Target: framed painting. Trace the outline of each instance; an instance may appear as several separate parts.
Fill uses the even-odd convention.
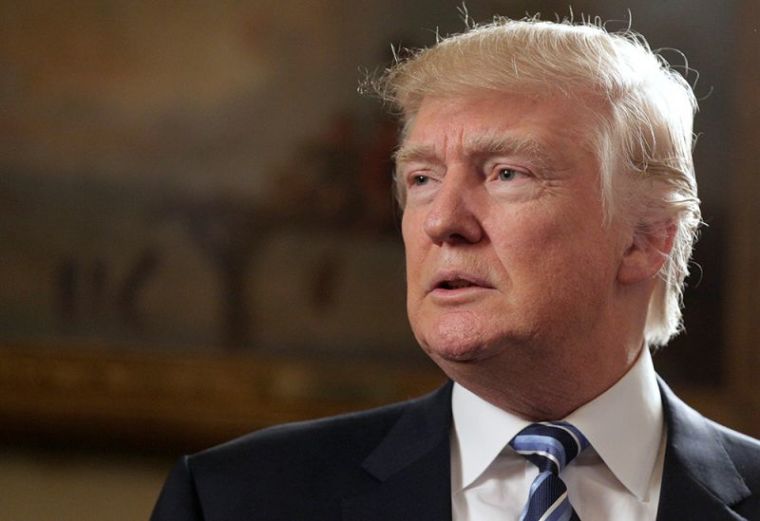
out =
[[[0,10],[0,102],[0,242],[0,417],[5,437],[64,442],[109,443],[113,440],[143,447],[197,448],[260,426],[363,408],[417,395],[438,385],[444,377],[420,352],[405,320],[404,259],[391,187],[391,158],[398,130],[376,101],[356,95],[357,65],[380,70],[391,57],[388,41],[409,43],[405,35],[434,34],[441,2],[354,2],[289,0],[276,3],[196,2],[191,9],[148,2],[97,2],[64,6],[51,0],[4,3]],[[709,229],[696,254],[706,276],[687,291],[687,334],[655,359],[661,370],[708,413],[739,428],[751,375],[737,388],[730,379],[749,365],[751,333],[734,342],[732,334],[751,321],[746,312],[724,317],[724,301],[734,302],[731,285],[747,267],[722,255],[731,236],[730,198],[723,179],[700,177]],[[732,24],[729,10],[706,7],[685,27],[677,4],[636,10],[639,30],[683,49],[709,78],[734,77],[729,44],[702,45],[701,35]],[[720,170],[732,160],[716,136],[732,133],[732,93],[725,89],[703,104],[699,122],[709,130],[697,149],[698,173]],[[523,15],[526,3],[468,2],[474,16]],[[614,20],[626,12],[624,6],[581,4]],[[447,10],[450,31],[461,29],[454,0]],[[744,244],[756,244],[746,223],[736,228]],[[565,10],[548,0],[530,9]]]
[[[78,4],[64,8],[51,1],[4,4],[0,18],[3,107],[0,194],[0,416],[7,435],[77,438],[150,438],[151,443],[203,443],[258,426],[369,406],[415,394],[442,379],[416,348],[405,317],[403,254],[392,195],[390,159],[396,136],[396,125],[382,114],[378,102],[357,95],[358,64],[382,64],[391,51],[379,52],[395,23],[375,24],[359,6],[342,5],[341,12],[373,27],[369,36],[333,20],[334,3],[291,0],[274,5],[202,2],[190,9],[147,2]]]

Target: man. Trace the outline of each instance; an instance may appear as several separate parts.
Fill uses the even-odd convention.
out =
[[[154,511],[153,520],[527,520],[760,520],[760,443],[708,421],[680,401],[654,374],[649,349],[664,343],[679,330],[681,292],[700,216],[691,153],[695,99],[688,84],[633,35],[612,35],[593,25],[502,20],[444,40],[393,67],[378,84],[379,91],[401,110],[404,129],[397,157],[397,189],[403,212],[402,231],[406,249],[409,319],[418,342],[454,382],[422,399],[369,412],[266,430],[184,459],[174,468]]]

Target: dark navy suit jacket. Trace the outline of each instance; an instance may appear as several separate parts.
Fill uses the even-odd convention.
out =
[[[451,383],[433,393],[417,400],[345,416],[266,429],[200,453],[182,458],[172,471],[162,491],[151,521],[445,521],[451,519],[449,431],[451,426]],[[657,521],[719,521],[760,520],[760,442],[714,424],[683,403],[661,381],[661,390],[668,429],[668,438]]]

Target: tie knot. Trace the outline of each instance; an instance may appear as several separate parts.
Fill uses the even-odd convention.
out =
[[[566,422],[542,422],[528,425],[513,438],[509,444],[514,450],[525,457],[537,466],[541,472],[548,471],[558,474],[589,445],[588,441],[578,429]]]

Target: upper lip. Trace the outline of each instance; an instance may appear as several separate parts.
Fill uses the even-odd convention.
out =
[[[432,280],[429,289],[431,291],[443,287],[448,283],[455,282],[466,282],[473,286],[477,286],[487,288],[493,288],[493,285],[484,278],[476,275],[456,270],[448,270],[437,273],[435,277]]]

